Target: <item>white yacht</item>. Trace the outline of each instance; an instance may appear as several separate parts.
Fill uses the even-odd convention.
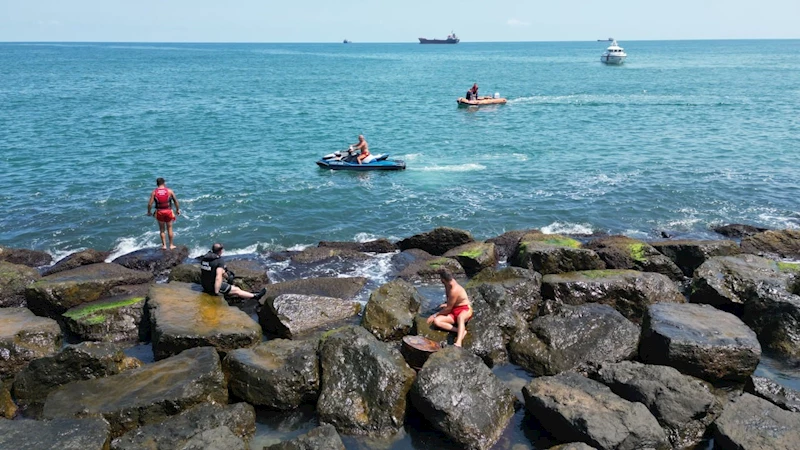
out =
[[[627,55],[622,47],[620,47],[615,39],[609,37],[608,41],[611,41],[611,44],[601,56],[601,62],[612,65],[618,65],[623,63]]]

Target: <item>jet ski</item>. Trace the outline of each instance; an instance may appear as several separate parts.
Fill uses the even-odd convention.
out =
[[[388,160],[389,154],[385,154],[369,155],[360,165],[357,160],[358,152],[351,147],[351,148],[343,152],[337,151],[326,155],[316,162],[319,167],[332,170],[355,170],[359,171],[382,170],[404,170],[406,166],[405,162],[401,160]]]

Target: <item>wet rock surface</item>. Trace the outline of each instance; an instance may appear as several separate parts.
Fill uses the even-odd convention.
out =
[[[168,278],[168,282],[183,282],[188,283],[201,284],[201,270],[198,264],[188,264],[184,263],[176,266],[171,269]]]
[[[284,294],[274,298],[269,298],[259,312],[259,322],[264,332],[270,335],[291,339],[312,331],[316,329],[338,323],[356,315],[360,312],[362,306],[358,302],[339,298],[327,297],[312,295]]]
[[[438,227],[431,231],[415,235],[397,242],[397,246],[400,250],[417,249],[421,249],[435,256],[439,256],[444,255],[447,251],[467,243],[474,241],[472,235],[467,231],[446,227]]]
[[[246,403],[239,403],[231,405],[222,405],[210,403],[201,403],[165,420],[161,423],[148,425],[129,432],[113,440],[110,447],[114,450],[136,450],[148,448],[169,449],[187,448],[200,442],[215,442],[220,436],[227,438],[227,433],[216,433],[215,439],[209,440],[209,436],[202,436],[204,431],[216,429],[222,427],[226,428],[235,439],[223,439],[223,442],[234,442],[250,439],[255,432],[255,409]],[[233,450],[229,447],[204,446],[199,448],[211,448]]]
[[[157,247],[141,249],[121,256],[113,260],[112,262],[131,269],[136,270],[150,272],[156,275],[160,275],[169,269],[178,265],[188,258],[189,251],[186,246],[179,246],[175,249],[165,250]]]
[[[608,269],[627,269],[645,272],[659,273],[666,276],[672,280],[683,280],[683,273],[672,260],[647,243],[624,236],[610,236],[596,239],[586,244],[585,248],[595,251],[605,264]]]
[[[482,359],[487,366],[492,367],[509,361],[507,347],[509,343],[520,331],[527,326],[523,316],[507,305],[494,307],[476,297],[473,301],[474,317],[467,322],[467,334],[463,342],[464,348],[469,350]],[[456,331],[449,333],[445,339],[447,343],[452,344],[456,338]]]
[[[685,374],[697,377],[716,384],[723,383],[743,384],[754,371],[760,359],[761,348],[754,332],[733,315],[716,309],[708,305],[663,303],[650,306],[643,322],[639,354],[640,359],[647,364],[664,365],[673,367]]]
[[[318,247],[333,248],[344,249],[358,252],[373,253],[390,253],[397,250],[397,246],[384,238],[381,238],[376,240],[364,242],[347,242],[325,241],[319,242]]]
[[[224,361],[224,368],[229,377],[229,387],[232,394],[254,405],[259,405],[278,410],[288,410],[296,408],[303,403],[315,402],[319,394],[320,374],[316,340],[298,341],[275,339],[260,344],[252,349],[239,349],[229,352]]]
[[[23,414],[34,417],[38,417],[49,393],[61,386],[76,381],[100,378],[118,374],[124,371],[140,367],[142,363],[134,358],[127,357],[117,345],[105,343],[85,342],[79,344],[66,346],[61,352],[52,356],[40,358],[33,361],[24,369],[16,375],[13,385],[13,392]]]
[[[216,350],[210,347],[188,349],[176,356],[151,364],[108,377],[70,383],[55,390],[47,398],[43,412],[44,418],[104,417],[111,425],[112,437],[117,437],[131,430],[147,424],[158,423],[199,403],[207,402],[228,403],[228,390]]]
[[[550,434],[563,441],[581,441],[599,449],[614,449],[627,450],[648,448],[659,449],[669,448],[665,434],[654,417],[642,403],[630,402],[614,394],[609,388],[598,382],[586,378],[574,372],[565,372],[556,376],[536,378],[523,389],[526,407],[529,413],[535,417]]]
[[[747,288],[741,297],[744,302],[742,320],[755,331],[761,344],[764,349],[776,354],[791,358],[800,358],[800,296],[787,292],[784,287],[773,283],[761,281]]]
[[[800,392],[794,390],[779,384],[767,378],[755,376],[751,376],[745,386],[745,391],[756,396],[767,400],[785,410],[797,413],[800,413]]]
[[[99,251],[92,249],[88,249],[73,253],[58,261],[52,266],[44,270],[42,274],[45,276],[68,270],[74,269],[81,266],[93,264],[102,263],[110,256],[111,252],[105,251]]]
[[[368,330],[380,340],[398,340],[411,332],[414,318],[420,309],[423,299],[414,286],[402,280],[395,280],[384,284],[372,292],[363,312],[362,326]]]
[[[148,306],[152,323],[152,336],[153,354],[157,360],[177,354],[187,349],[197,347],[212,346],[222,353],[238,348],[252,347],[261,342],[262,334],[261,327],[242,310],[228,305],[222,297],[205,294],[195,285],[174,282],[166,284],[156,284],[151,286],[148,296]]]
[[[686,277],[692,277],[694,271],[710,258],[717,256],[732,256],[740,254],[741,250],[738,244],[732,241],[726,240],[669,240],[649,243],[657,250],[675,263]]]
[[[464,270],[467,276],[473,276],[482,270],[488,268],[493,267],[498,263],[496,248],[493,243],[471,242],[457,247],[446,252],[443,256],[457,260]]]
[[[414,380],[415,372],[409,367],[397,350],[380,341],[362,327],[348,326],[334,331],[326,335],[320,344],[320,361],[322,373],[321,389],[317,409],[321,422],[333,424],[340,433],[361,435],[386,435],[395,433],[403,426],[406,409],[406,397]]]
[[[345,450],[345,446],[335,428],[329,424],[325,424],[313,429],[307,433],[288,441],[268,446],[263,450],[319,450],[323,449],[328,450]]]
[[[106,450],[110,441],[109,425],[105,420],[98,418],[83,418],[79,419],[60,419],[45,421],[36,421],[22,420],[14,421],[0,420],[0,448],[19,450]]]
[[[435,258],[416,261],[406,266],[403,270],[398,273],[398,278],[411,282],[437,282],[440,278],[439,272],[443,269],[447,270],[456,278],[464,276],[465,273],[463,267],[454,259],[442,257],[433,257]]]
[[[514,413],[514,397],[510,390],[485,366],[481,360],[466,350],[455,347],[449,347],[432,354],[417,375],[410,396],[414,406],[434,427],[465,448],[470,449],[489,449],[495,444],[506,427]]]
[[[101,263],[83,266],[44,277],[26,288],[26,298],[30,309],[39,315],[57,318],[69,309],[82,304],[99,300],[110,295],[115,287],[126,285],[148,284],[154,279],[151,273],[129,269],[113,263]]]
[[[728,224],[725,225],[713,227],[712,230],[724,236],[731,238],[741,238],[769,230],[767,228],[744,224]]]
[[[800,448],[800,414],[787,411],[780,408],[767,401],[746,393],[739,398],[725,406],[724,411],[714,424],[714,432],[715,448],[726,450],[757,449],[792,450]]]
[[[310,247],[292,255],[290,258],[293,263],[298,264],[319,264],[334,260],[363,261],[368,260],[372,257],[365,253],[345,248],[329,247]]]
[[[62,320],[66,329],[83,340],[113,342],[133,342],[150,339],[148,325],[144,312],[146,301],[146,296],[149,289],[148,285],[141,285],[130,290],[131,292],[80,305],[66,311],[62,316]]]
[[[770,230],[748,236],[743,238],[740,245],[743,252],[779,259],[800,259],[800,230]]]
[[[517,267],[507,267],[499,270],[491,268],[484,269],[467,283],[465,287],[470,298],[475,300],[480,299],[493,308],[510,308],[522,315],[525,320],[531,320],[538,315],[542,298],[541,294],[542,276],[534,271]]]
[[[268,285],[270,281],[267,270],[259,261],[247,259],[226,259],[226,267],[235,274],[234,285],[246,291],[253,292],[257,292]],[[238,301],[242,300],[237,297],[234,299]]]
[[[52,258],[48,253],[40,251],[26,249],[12,248],[0,246],[0,261],[5,261],[14,264],[24,265],[30,267],[40,267],[48,265],[52,262]]]
[[[0,380],[11,378],[26,367],[33,360],[55,354],[60,350],[62,343],[62,335],[58,323],[51,319],[36,316],[29,309],[21,308],[0,308]]]
[[[277,297],[283,294],[289,294],[312,295],[345,299],[352,299],[362,290],[366,283],[366,278],[360,277],[350,277],[346,278],[330,277],[320,277],[318,278],[311,278],[294,280],[271,284],[267,286],[267,293],[265,297],[260,300],[262,304],[268,299]]]
[[[555,374],[572,369],[585,370],[595,365],[605,362],[616,362],[632,358],[636,355],[640,332],[638,327],[608,305],[587,304],[576,306],[562,306],[553,313],[536,319],[530,323],[530,327],[517,334],[510,344],[509,349],[513,361],[538,376]]]
[[[41,278],[37,270],[28,266],[0,261],[0,307],[22,307],[26,306],[25,291],[26,287]]]
[[[544,275],[549,274],[579,271],[584,270],[596,270],[605,269],[605,264],[594,251],[581,248],[580,242],[564,236],[554,234],[534,233],[528,233],[521,238],[515,251],[509,259],[510,265],[534,270]]]
[[[516,249],[520,239],[526,234],[533,233],[541,233],[541,231],[537,229],[529,229],[525,230],[514,230],[506,232],[498,236],[486,240],[486,242],[495,244],[499,260],[500,259],[506,259],[512,255]]]
[[[604,364],[593,377],[606,385],[617,395],[631,402],[638,402],[644,404],[664,429],[673,448],[686,448],[697,444],[702,440],[708,426],[721,412],[723,406],[714,394],[711,385],[698,379],[682,374],[673,368],[665,366],[644,365],[640,363],[627,361],[619,363]]]
[[[685,303],[685,298],[672,281],[661,273],[649,273],[630,270],[603,270],[599,271],[586,271],[547,275],[542,280],[542,297],[570,305],[577,305],[587,303],[596,303],[609,305],[633,322],[640,323],[649,305],[662,302],[669,303]]]

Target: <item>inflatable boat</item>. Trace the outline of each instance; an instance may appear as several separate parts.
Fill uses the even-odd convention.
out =
[[[507,103],[507,98],[496,98],[489,96],[484,97],[480,97],[476,100],[468,100],[463,97],[458,98],[457,102],[459,106],[475,106],[490,105],[503,104]]]
[[[388,154],[372,155],[366,158],[362,164],[357,163],[357,155],[352,150],[342,152],[338,151],[324,156],[316,162],[319,167],[332,170],[350,170],[361,171],[384,170],[404,170],[406,166],[405,162],[401,160],[388,160]]]

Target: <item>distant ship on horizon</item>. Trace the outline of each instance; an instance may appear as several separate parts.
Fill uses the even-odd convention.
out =
[[[456,36],[454,32],[451,32],[446,39],[429,39],[420,37],[419,40],[420,44],[456,44],[460,42],[460,39]]]

